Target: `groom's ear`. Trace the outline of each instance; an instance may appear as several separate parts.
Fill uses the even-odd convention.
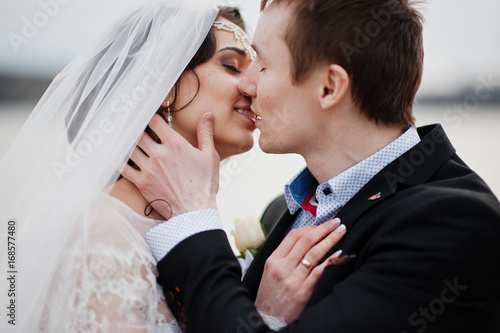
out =
[[[350,78],[348,74],[344,68],[336,64],[329,64],[326,68],[322,86],[322,89],[320,97],[320,104],[323,109],[327,110],[340,104],[350,93]]]

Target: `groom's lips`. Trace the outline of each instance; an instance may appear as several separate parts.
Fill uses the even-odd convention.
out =
[[[248,119],[253,123],[256,121],[257,117],[257,116],[251,109],[250,105],[244,105],[240,106],[234,108],[235,111]]]
[[[254,113],[256,117],[255,118],[255,123],[256,125],[262,121],[262,117],[255,112],[251,106],[250,107],[250,111],[251,109],[252,113]]]

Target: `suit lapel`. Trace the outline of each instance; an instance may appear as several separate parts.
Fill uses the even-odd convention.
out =
[[[293,215],[290,214],[286,207],[285,210],[279,219],[279,221],[272,230],[262,247],[257,254],[244,277],[243,281],[250,292],[252,299],[255,299],[263,272],[265,263],[267,259],[279,245],[283,239],[289,226],[292,224],[300,211]]]
[[[418,144],[383,169],[371,180],[339,211],[338,216],[349,231],[361,215],[373,206],[377,205],[395,194],[400,190],[421,184],[427,181],[436,171],[440,167],[455,154],[455,150],[446,136],[441,125],[430,125],[417,129],[421,140]],[[337,245],[340,247],[342,241]]]

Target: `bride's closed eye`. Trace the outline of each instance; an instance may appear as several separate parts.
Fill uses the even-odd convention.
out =
[[[235,67],[231,65],[224,65],[223,63],[223,67],[224,67],[229,70],[233,72],[240,73],[242,72]]]
[[[227,69],[229,71],[240,74],[241,72],[239,69],[239,62],[235,59],[231,59],[233,60],[223,60],[221,63],[221,65]]]
[[[242,66],[245,67],[245,62],[248,61],[248,56],[245,50],[235,47],[226,47],[218,51],[221,55],[220,61],[221,65],[228,71],[232,73],[239,74],[242,72]]]

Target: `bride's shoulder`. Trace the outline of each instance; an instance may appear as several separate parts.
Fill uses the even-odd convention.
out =
[[[134,218],[123,204],[116,199],[106,194],[101,194],[91,210],[91,216],[89,226],[89,240],[95,244],[104,244],[115,247],[130,246],[131,242],[136,243],[142,240],[142,236],[135,227]]]
[[[94,203],[91,212],[91,227],[96,228],[106,225],[116,227],[122,224],[126,221],[122,207],[116,203],[116,199],[106,194],[102,193]]]

